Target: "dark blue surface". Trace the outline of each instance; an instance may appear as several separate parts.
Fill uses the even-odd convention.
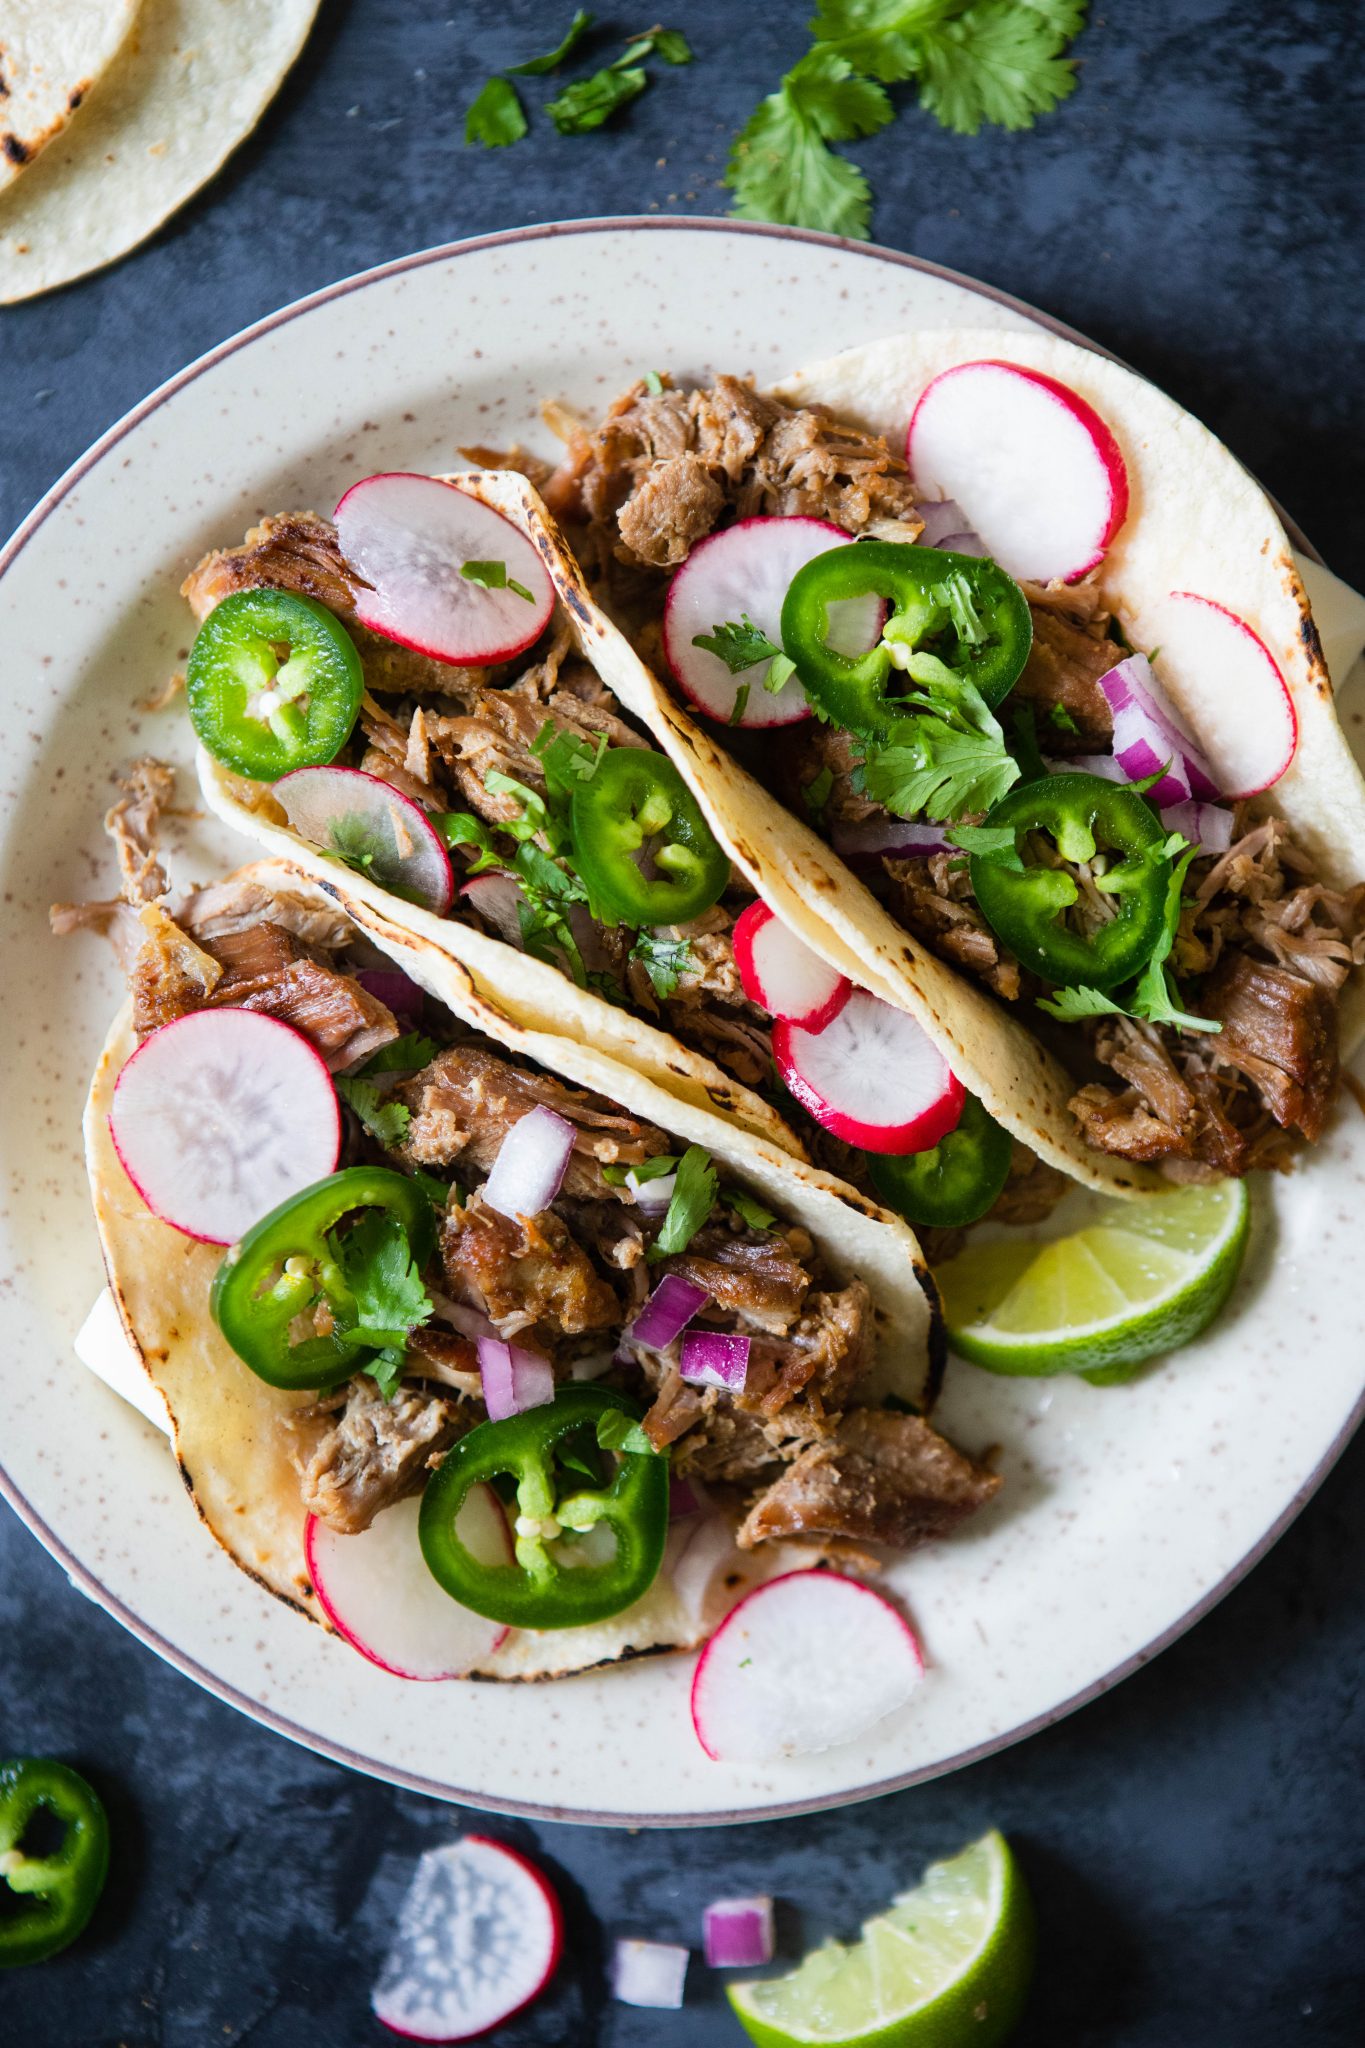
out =
[[[1271,1558],[1192,1636],[1073,1720],[953,1779],[841,1814],[719,1832],[643,1836],[475,1821],[536,1854],[559,1883],[570,1922],[566,1960],[553,1995],[500,2038],[514,2044],[695,2048],[739,2038],[698,1962],[684,2014],[633,2013],[606,2000],[602,1957],[618,1931],[697,1943],[701,1905],[716,1893],[771,1889],[784,1903],[784,1946],[848,1931],[937,1855],[995,1823],[1017,1840],[1041,1910],[1041,1976],[1019,2048],[1278,2048],[1281,2043],[1358,2044],[1365,2004],[1361,1669],[1365,1642],[1365,1445],[1357,1444]],[[1131,0],[1098,18],[1081,41],[1082,86],[1070,104],[1029,134],[950,138],[913,110],[857,151],[878,193],[878,239],[985,278],[1075,324],[1153,376],[1225,435],[1347,577],[1365,581],[1360,353],[1365,265],[1358,87],[1365,51],[1360,11],[1340,1]],[[326,0],[311,46],[261,127],[219,180],[150,245],[114,270],[0,318],[0,532],[92,439],[153,385],[239,326],[330,279],[427,244],[546,217],[637,211],[723,212],[718,180],[731,130],[801,49],[809,0],[684,0],[669,16],[695,43],[697,64],[664,74],[618,127],[585,139],[535,138],[501,155],[461,147],[462,110],[482,73],[554,41],[571,10],[533,0]],[[109,1800],[116,1847],[106,1900],[79,1948],[39,1970],[0,1978],[0,2042],[11,2048],[345,2048],[388,2038],[368,2016],[367,1994],[413,1854],[453,1833],[461,1816],[319,1762],[198,1693],[83,1600],[8,1513],[0,1515],[0,1748],[58,1753],[85,1769]]]

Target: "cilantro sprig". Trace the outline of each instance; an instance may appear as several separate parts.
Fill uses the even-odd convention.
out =
[[[658,1234],[646,1255],[651,1262],[683,1252],[710,1215],[718,1197],[719,1177],[707,1151],[693,1144],[684,1153],[678,1165],[674,1190]]]
[[[764,691],[777,694],[795,672],[795,663],[743,612],[739,621],[728,621],[714,625],[710,635],[694,635],[692,644],[711,652],[724,662],[732,675],[737,675],[765,661],[771,663],[763,684]]]
[[[1019,779],[1021,769],[1007,747],[1002,728],[975,685],[930,655],[910,654],[906,670],[920,686],[899,701],[910,715],[898,716],[880,733],[854,738],[860,758],[852,776],[855,788],[898,816],[944,820],[989,810]]]
[[[413,1329],[429,1320],[434,1307],[424,1288],[403,1223],[393,1212],[375,1209],[367,1212],[345,1234],[332,1233],[327,1244],[344,1283],[345,1295],[329,1301],[334,1316],[334,1334],[347,1343],[372,1354],[362,1369],[375,1379],[386,1400],[392,1398],[403,1370],[407,1343]]]
[[[488,590],[506,589],[521,599],[530,603],[535,603],[534,595],[524,584],[509,576],[505,562],[501,560],[468,560],[462,566],[460,572],[462,578]]]
[[[650,82],[643,62],[653,56],[674,67],[692,62],[692,50],[681,32],[657,26],[630,38],[624,51],[610,63],[563,86],[543,108],[559,134],[569,137],[593,132],[639,96]],[[594,25],[594,15],[580,7],[555,48],[506,68],[509,75],[492,76],[483,86],[466,114],[465,141],[500,148],[518,141],[529,132],[526,115],[510,76],[541,77],[557,71],[577,50]]]
[[[1167,963],[1177,935],[1183,900],[1183,886],[1190,864],[1200,850],[1173,835],[1166,848],[1169,854],[1185,848],[1174,866],[1167,890],[1163,928],[1148,963],[1137,980],[1127,1002],[1120,1002],[1101,991],[1087,986],[1058,988],[1050,997],[1038,997],[1038,1007],[1062,1021],[1070,1022],[1105,1014],[1121,1015],[1190,1032],[1218,1033],[1222,1028],[1221,1022],[1192,1015],[1180,1007],[1177,988]]]

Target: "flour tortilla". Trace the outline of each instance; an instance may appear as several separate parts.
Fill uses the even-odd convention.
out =
[[[138,0],[5,0],[0,12],[0,192],[18,178],[65,128],[121,47],[137,12]]]
[[[0,305],[54,288],[109,263],[148,237],[212,175],[255,125],[287,73],[310,30],[320,0],[141,0],[133,25],[71,123],[0,197]],[[30,0],[35,14],[62,13],[66,0]],[[103,0],[110,15],[133,10],[130,0]],[[101,13],[94,4],[79,11]]]
[[[115,1021],[94,1074],[84,1119],[87,1164],[109,1284],[125,1330],[170,1414],[175,1452],[186,1486],[205,1524],[229,1555],[267,1590],[326,1627],[306,1570],[299,1482],[290,1454],[290,1439],[305,1457],[324,1427],[314,1420],[287,1431],[282,1418],[309,1405],[310,1396],[270,1388],[227,1346],[209,1312],[209,1294],[222,1249],[191,1240],[151,1215],[124,1172],[108,1133],[114,1081],[136,1044],[126,1005]],[[869,1401],[893,1394],[914,1404],[925,1401],[941,1346],[936,1299],[914,1239],[905,1226],[825,1175],[702,1110],[680,1103],[652,1082],[593,1048],[518,1025],[477,989],[467,969],[367,904],[352,904],[354,920],[405,970],[470,1026],[576,1084],[599,1091],[642,1118],[661,1123],[681,1144],[700,1143],[734,1177],[777,1210],[808,1229],[836,1274],[865,1279],[875,1304],[875,1359],[860,1392]],[[768,1545],[755,1554],[721,1549],[705,1598],[690,1595],[669,1569],[689,1531],[673,1531],[663,1573],[645,1597],[627,1612],[592,1628],[555,1632],[514,1631],[473,1676],[548,1679],[646,1652],[693,1647],[709,1635],[724,1612],[763,1578],[813,1563],[811,1551]],[[280,863],[262,861],[245,872],[266,887],[287,884],[294,896],[315,887],[322,908],[334,894]]]

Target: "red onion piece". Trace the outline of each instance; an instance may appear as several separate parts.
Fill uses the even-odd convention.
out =
[[[498,1421],[520,1412],[552,1402],[556,1393],[552,1366],[544,1356],[495,1338],[480,1337],[476,1343],[485,1404],[490,1420]]]
[[[968,555],[982,560],[987,557],[988,551],[984,543],[976,533],[968,528],[945,536],[936,544],[941,551]]]
[[[677,1274],[668,1274],[663,1278],[631,1325],[624,1333],[623,1340],[660,1351],[676,1339],[710,1299],[709,1291]]]
[[[1113,754],[1127,777],[1135,781],[1150,776],[1166,765],[1166,772],[1148,793],[1160,809],[1195,799],[1217,800],[1219,795],[1209,766],[1193,739],[1185,732],[1164,699],[1147,658],[1140,654],[1127,657],[1099,679],[1099,688],[1109,705],[1114,719]]]
[[[428,1288],[428,1293],[437,1316],[448,1323],[460,1333],[476,1340],[485,1337],[497,1339],[498,1333],[494,1325],[483,1313],[436,1290]]]
[[[359,984],[397,1016],[405,1016],[420,1021],[424,1011],[424,991],[404,973],[397,969],[360,969],[355,977]]]
[[[1051,773],[1074,771],[1088,773],[1109,781],[1124,782],[1129,780],[1122,767],[1113,755],[1099,754],[1046,759],[1045,764]]]
[[[860,822],[835,825],[830,838],[834,850],[854,865],[873,864],[884,855],[895,857],[926,857],[931,854],[955,850],[945,835],[945,827],[938,825],[915,824],[886,814]]]
[[[697,1490],[699,1482],[695,1483],[684,1477],[670,1477],[669,1508],[670,1520],[678,1520],[699,1513],[705,1504]]]
[[[576,1137],[574,1126],[542,1103],[518,1120],[506,1135],[481,1193],[486,1204],[508,1217],[536,1216],[547,1210],[561,1189]]]
[[[682,2007],[689,1951],[676,1945],[622,1939],[616,1942],[611,1971],[612,1992],[617,2001],[637,2007],[677,2009]]]
[[[714,1387],[733,1393],[742,1392],[747,1378],[750,1348],[750,1337],[711,1331],[691,1332],[684,1340],[679,1370],[681,1378],[690,1384]]]
[[[704,1951],[707,1964],[712,1968],[751,1967],[766,1964],[772,1960],[775,1948],[773,1902],[767,1895],[747,1898],[718,1900],[704,1907],[703,1918]]]
[[[1210,853],[1224,853],[1231,846],[1233,835],[1233,813],[1225,807],[1201,801],[1192,801],[1162,810],[1162,821],[1169,831],[1179,832],[1191,843]]]
[[[960,505],[953,499],[923,501],[915,505],[915,512],[923,522],[923,530],[918,539],[918,545],[959,552],[984,552],[981,542],[973,532]],[[975,542],[975,550],[955,546],[964,539]]]

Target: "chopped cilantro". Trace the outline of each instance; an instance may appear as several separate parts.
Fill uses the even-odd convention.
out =
[[[636,1167],[608,1163],[602,1167],[603,1178],[611,1185],[626,1185],[631,1178],[639,1185],[664,1177],[675,1170],[679,1163],[677,1156],[661,1154],[646,1160]]]
[[[460,573],[463,578],[489,590],[506,588],[521,599],[531,603],[535,602],[532,592],[519,582],[509,576],[505,562],[498,560],[477,561],[471,560],[463,564]]]
[[[667,1455],[656,1448],[639,1422],[620,1409],[608,1408],[598,1415],[596,1426],[597,1445],[605,1450],[656,1456]]]
[[[376,1379],[386,1399],[392,1398],[404,1366],[405,1348],[412,1330],[430,1318],[434,1307],[422,1283],[403,1223],[391,1210],[368,1210],[348,1232],[331,1234],[327,1243],[345,1284],[345,1299],[329,1298],[335,1320],[335,1334],[345,1342],[376,1354],[363,1368]]]
[[[1053,728],[1073,735],[1079,732],[1077,721],[1068,709],[1060,703],[1055,703],[1048,708],[1047,721]]]
[[[421,1169],[414,1169],[410,1176],[421,1190],[437,1213],[444,1213],[453,1194],[458,1198],[459,1191],[456,1184],[443,1182],[436,1176]]]
[[[334,1084],[338,1093],[355,1113],[367,1131],[382,1145],[392,1147],[401,1145],[406,1139],[411,1117],[410,1111],[402,1104],[382,1099],[380,1088],[375,1082],[358,1077],[339,1076],[334,1076]]]
[[[808,815],[817,819],[822,815],[831,794],[834,778],[833,768],[826,763],[812,779],[801,788],[801,798]]]
[[[397,1391],[406,1363],[406,1347],[385,1346],[373,1354],[362,1370],[375,1380],[385,1401],[391,1401]]]
[[[1055,989],[1051,997],[1037,997],[1038,1007],[1059,1020],[1069,1022],[1103,1014],[1127,1015],[1131,1013],[1104,993],[1091,987],[1082,985]]]
[[[770,1230],[776,1222],[776,1216],[767,1210],[752,1196],[742,1189],[727,1189],[724,1198],[726,1205],[733,1209],[750,1228],[760,1232]]]
[[[738,674],[762,661],[781,656],[782,650],[743,612],[740,621],[729,621],[713,625],[711,633],[694,636],[692,644],[711,652],[724,662],[731,674]]]
[[[931,658],[912,657],[923,689],[904,701],[921,715],[895,719],[883,737],[861,739],[862,758],[854,773],[854,786],[899,816],[950,819],[991,808],[1019,778],[1020,768],[1006,747],[1001,728],[974,685]]]
[[[1017,873],[1024,873],[1024,864],[1017,850],[1015,829],[1011,827],[998,827],[959,825],[952,828],[946,835],[951,842],[970,854]]]
[[[607,734],[599,733],[595,747],[572,729],[557,727],[548,719],[540,729],[532,743],[532,751],[540,758],[547,785],[547,795],[553,815],[568,833],[567,808],[577,787],[593,779],[609,746]],[[566,807],[562,820],[558,809],[561,804]]]
[[[1178,930],[1185,876],[1199,850],[1174,833],[1167,841],[1162,854],[1172,856],[1184,849],[1174,868],[1168,886],[1163,929],[1149,962],[1136,982],[1128,1003],[1121,1003],[1090,987],[1062,988],[1037,999],[1040,1009],[1066,1022],[1101,1014],[1119,1014],[1192,1032],[1220,1032],[1222,1023],[1192,1015],[1179,1008],[1174,981],[1166,964]]]
[[[507,68],[514,75],[541,76],[552,72],[570,56],[593,23],[593,14],[581,8],[575,12],[572,22],[558,45],[547,53]]]
[[[558,132],[564,137],[585,134],[598,128],[646,89],[649,78],[639,66],[621,69],[608,67],[586,78],[573,81],[546,105],[546,111]]]
[[[960,570],[952,573],[930,592],[930,596],[946,611],[960,642],[970,647],[979,646],[989,635],[978,613],[966,575]]]
[[[673,995],[681,977],[693,965],[689,941],[669,939],[648,928],[639,931],[631,950],[631,957],[640,961],[644,967],[656,996],[662,1001]]]
[[[467,872],[472,876],[493,868],[501,868],[507,864],[496,846],[489,828],[474,814],[465,811],[430,815],[429,821],[438,832],[447,846],[452,849],[462,845],[473,845],[480,850]]]
[[[506,78],[495,76],[488,79],[467,111],[464,131],[466,145],[477,143],[488,148],[504,147],[517,142],[528,133],[528,125],[515,89]]]
[[[818,50],[808,53],[786,74],[777,90],[763,100],[733,143],[724,181],[736,197],[730,212],[736,217],[818,227],[837,234],[865,240],[870,231],[871,191],[859,167],[829,150],[828,144],[874,133],[892,119],[893,110],[883,87],[855,75],[852,66],[839,55]]]
[[[656,1240],[649,1248],[647,1256],[651,1262],[684,1251],[711,1213],[718,1195],[718,1176],[707,1151],[693,1144],[684,1153],[678,1166],[675,1188]]]
[[[737,685],[734,701],[728,723],[732,727],[740,727],[747,708],[751,686],[748,682],[742,682]]]
[[[374,1053],[356,1072],[360,1077],[389,1072],[412,1071],[426,1066],[435,1056],[437,1048],[434,1042],[419,1033],[411,1033],[394,1040]]]
[[[484,776],[484,785],[489,794],[501,794],[515,797],[522,806],[520,817],[500,821],[497,828],[515,839],[525,841],[548,829],[549,815],[544,799],[526,784],[498,770],[491,770]]]
[[[648,392],[653,396],[661,395],[665,388],[662,378],[658,372],[652,369],[645,372],[642,380]]]

